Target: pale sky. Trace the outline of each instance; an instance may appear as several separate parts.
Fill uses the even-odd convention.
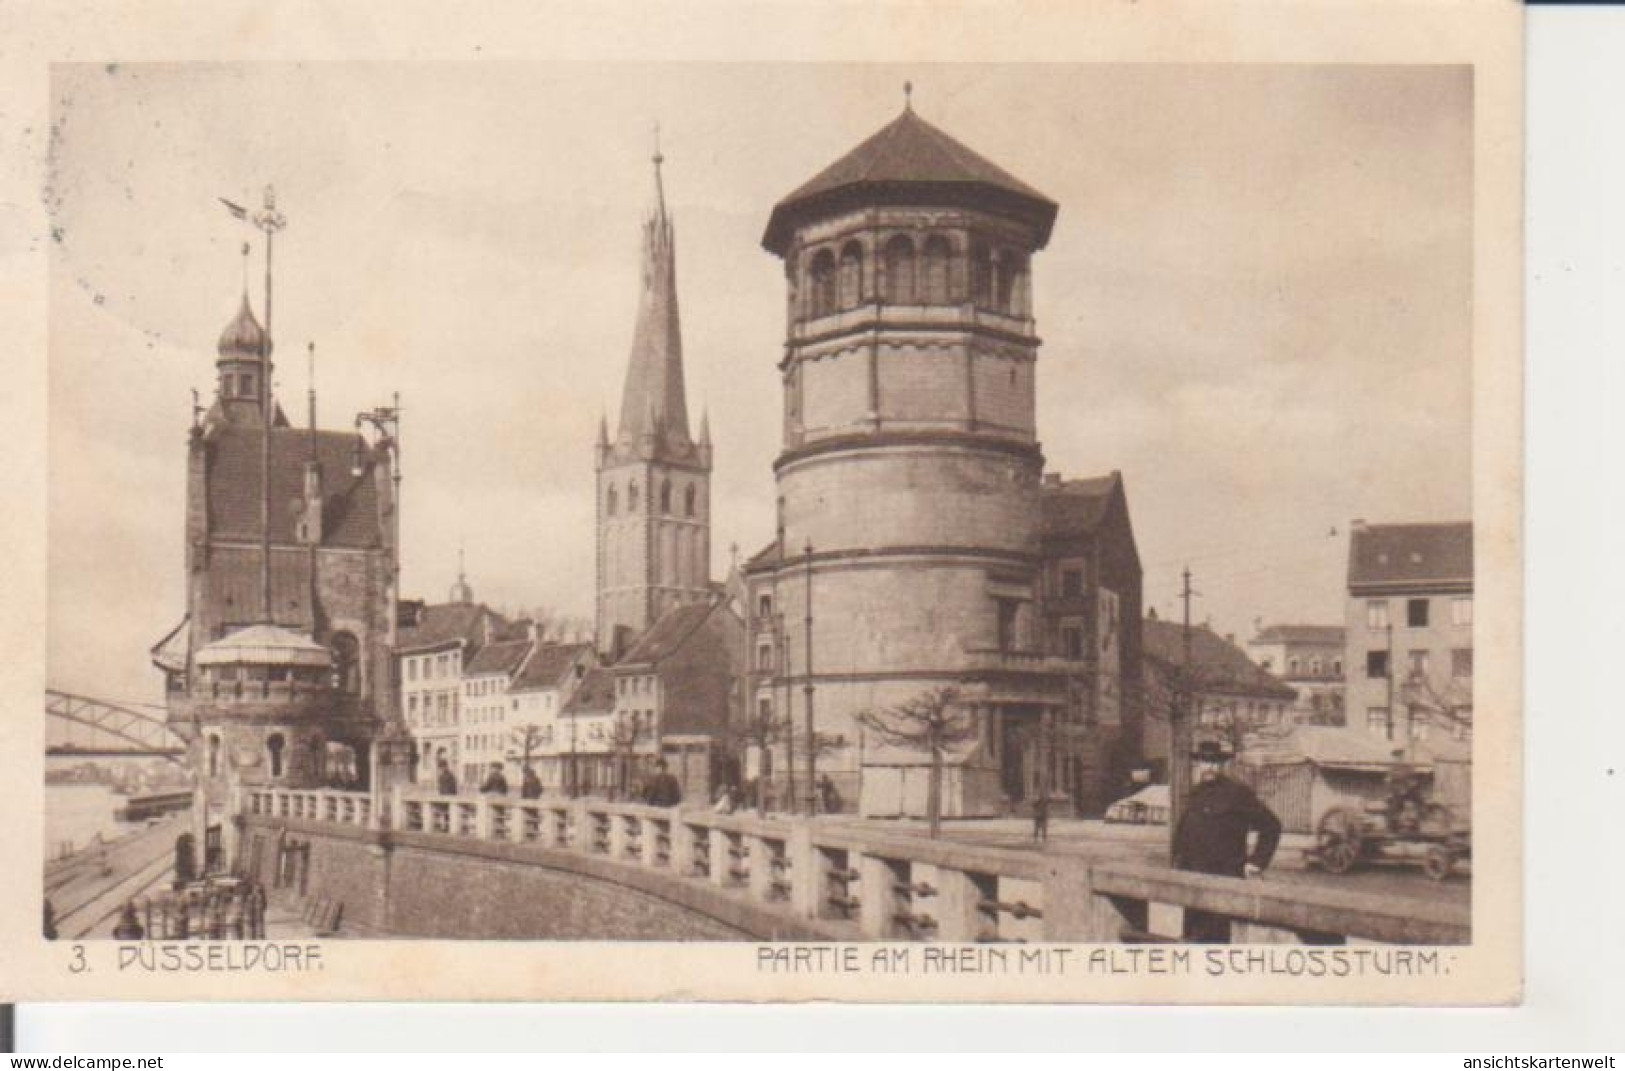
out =
[[[720,577],[735,542],[748,555],[772,536],[772,461],[779,449],[784,284],[779,262],[758,245],[774,202],[894,117],[911,79],[922,116],[1060,203],[1049,248],[1034,258],[1039,418],[1046,467],[1073,477],[1122,470],[1145,572],[1147,607],[1176,614],[1179,571],[1187,562],[1201,594],[1196,618],[1246,638],[1254,620],[1339,623],[1348,524],[1470,516],[1472,79],[1463,66],[409,65],[67,66],[55,69],[53,152],[47,198],[58,239],[51,251],[50,478],[50,682],[100,697],[155,700],[162,692],[146,651],[183,613],[184,436],[192,388],[213,396],[214,345],[242,291],[243,240],[255,238],[250,295],[263,316],[259,236],[224,212],[216,197],[253,205],[273,182],[290,225],[277,240],[275,306],[279,400],[302,423],[306,342],[315,341],[321,424],[346,428],[356,411],[402,395],[404,593],[444,599],[463,542],[476,597],[591,616],[593,450],[601,410],[614,420],[637,306],[639,224],[651,197],[651,128],[658,119],[678,265],[691,419],[709,405],[715,453],[713,568]]]

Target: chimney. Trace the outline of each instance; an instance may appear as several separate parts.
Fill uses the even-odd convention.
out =
[[[1043,486],[1047,488],[1058,488],[1062,486],[1062,474],[1058,472],[1046,472],[1043,476]]]
[[[1357,518],[1350,521],[1350,527],[1351,531],[1364,531],[1367,527],[1367,521],[1363,518]]]

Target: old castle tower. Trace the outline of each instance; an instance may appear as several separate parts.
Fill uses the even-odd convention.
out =
[[[785,262],[788,326],[783,359],[783,446],[776,463],[779,536],[745,566],[749,586],[754,713],[778,712],[796,732],[786,758],[804,780],[807,720],[816,721],[818,767],[868,814],[923,813],[926,755],[887,747],[865,733],[857,715],[891,709],[933,688],[956,688],[975,737],[956,742],[943,798],[946,814],[997,813],[1037,791],[1055,791],[1079,766],[1045,743],[1085,716],[1079,694],[1091,670],[1085,643],[1063,651],[1044,602],[1050,583],[1041,452],[1035,429],[1035,368],[1039,347],[1030,300],[1030,258],[1048,242],[1058,205],[906,109],[899,117],[781,201],[772,211],[762,245]]]
[[[709,595],[711,447],[707,419],[703,418],[697,442],[690,434],[684,384],[683,361],[676,283],[674,231],[665,203],[661,169],[663,157],[654,155],[655,205],[644,225],[641,291],[616,436],[609,438],[607,423],[601,423],[596,453],[597,491],[597,577],[596,632],[600,649],[617,655],[670,609],[704,599]]]

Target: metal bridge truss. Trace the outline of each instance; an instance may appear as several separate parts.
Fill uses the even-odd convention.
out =
[[[163,715],[145,712],[115,703],[47,689],[45,706],[48,719],[47,754],[141,755],[160,756],[175,762],[184,761],[186,743],[169,728]]]

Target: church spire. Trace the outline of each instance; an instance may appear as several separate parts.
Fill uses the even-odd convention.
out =
[[[676,289],[674,233],[665,202],[662,169],[664,158],[658,143],[658,134],[652,159],[655,183],[655,204],[644,225],[641,291],[630,359],[623,394],[617,440],[622,447],[638,451],[641,444],[652,442],[657,451],[683,451],[692,446],[687,416],[680,327]]]

